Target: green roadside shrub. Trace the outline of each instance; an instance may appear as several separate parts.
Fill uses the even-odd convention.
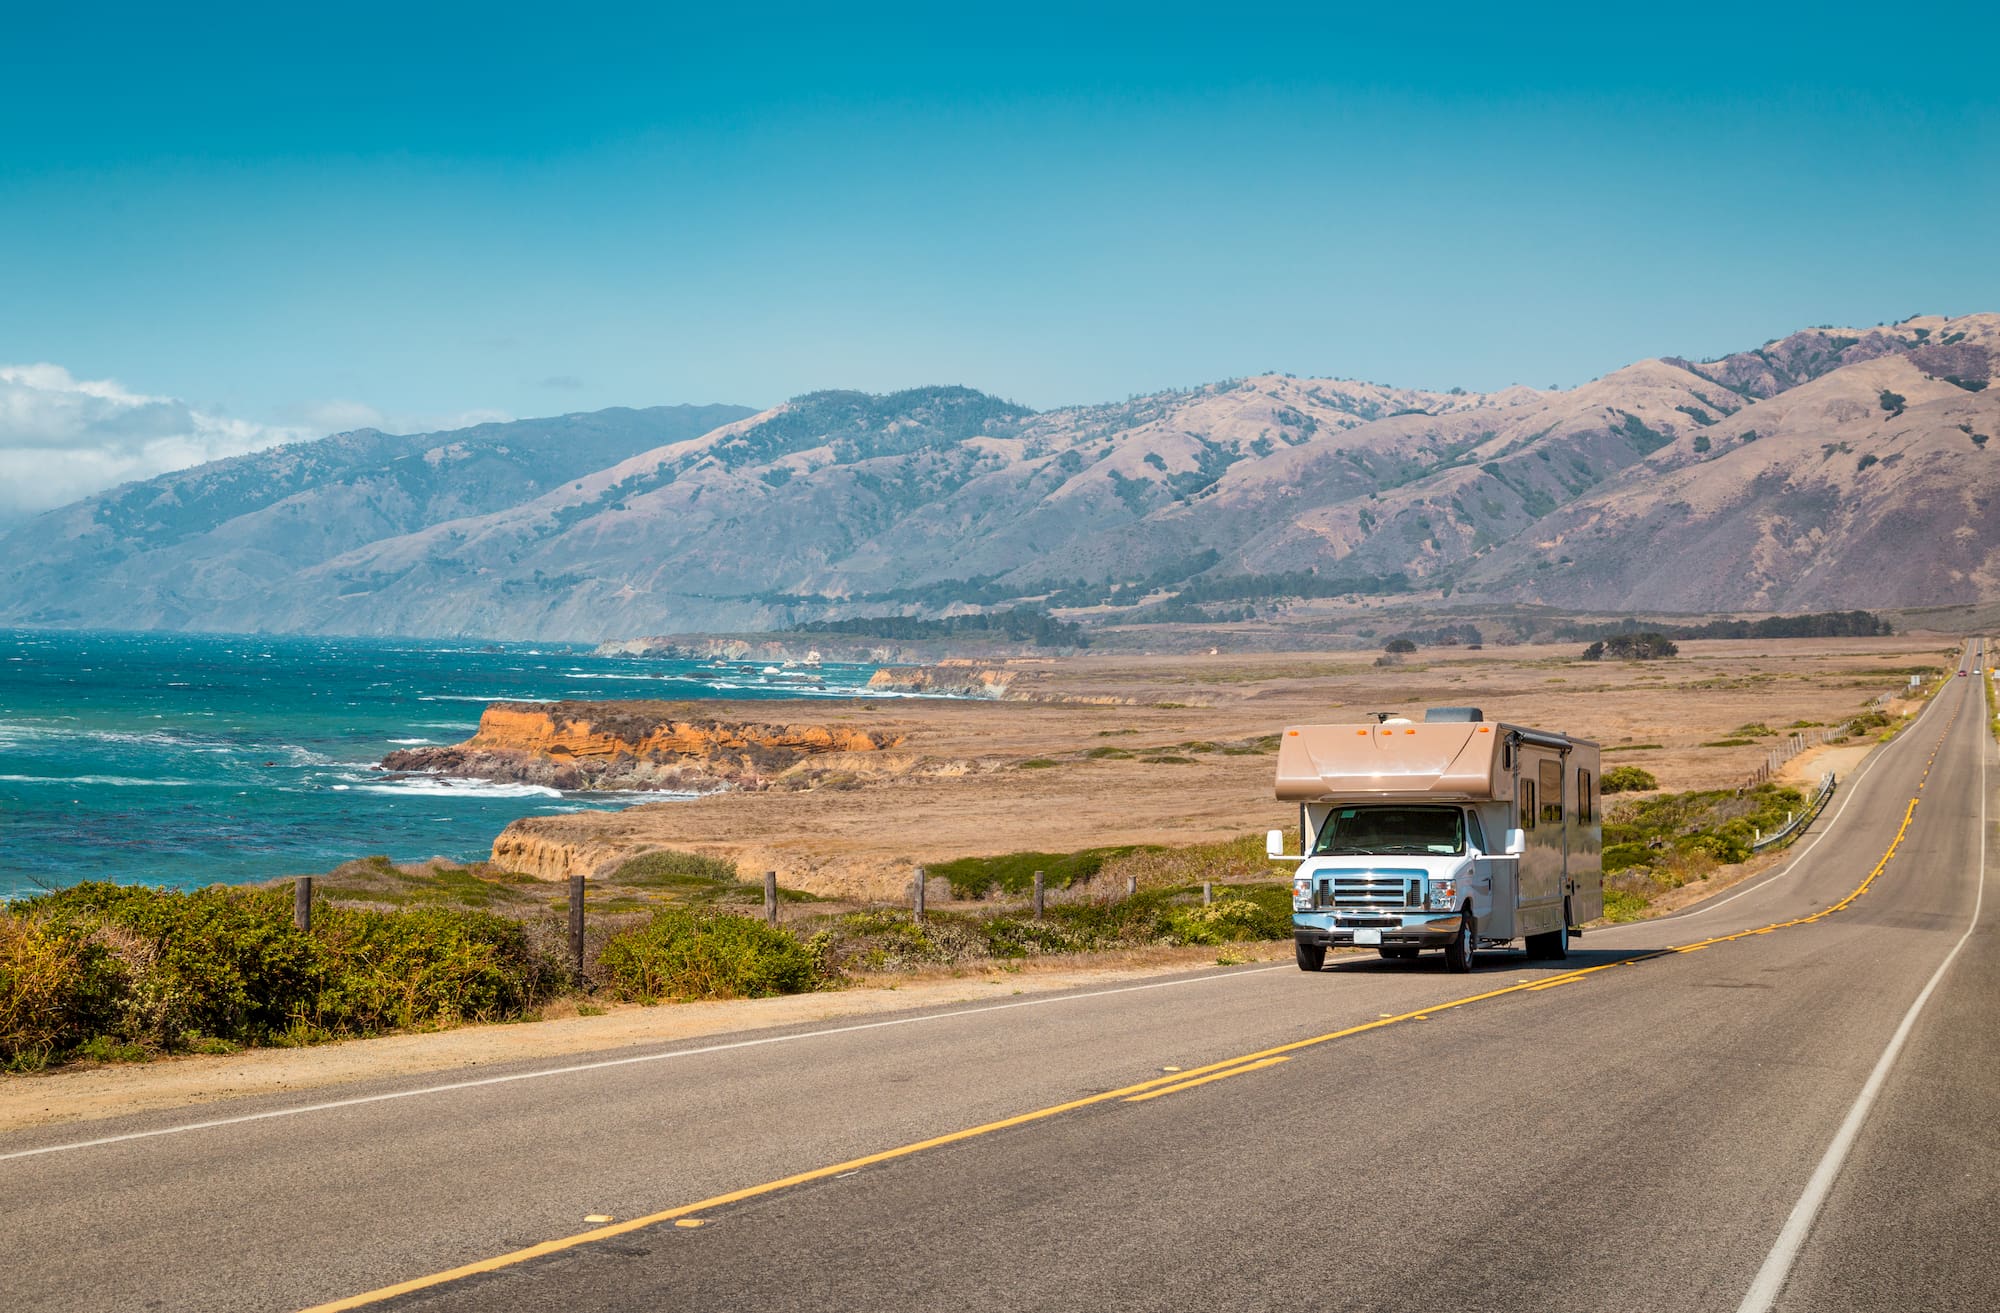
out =
[[[517,1013],[562,988],[564,967],[531,954],[522,924],[492,914],[431,906],[410,907],[392,915],[336,906],[316,908],[313,941],[320,954],[322,975],[317,991],[295,1018],[327,1033],[349,1034],[497,1019]]]
[[[1835,735],[1840,738],[1865,736],[1889,727],[1893,722],[1889,715],[1879,710],[1871,710],[1856,716],[1843,724]]]
[[[286,891],[213,888],[188,892],[95,882],[81,884],[25,903],[27,912],[59,927],[91,933],[114,932],[107,942],[120,946],[128,971],[115,1038],[157,1049],[180,1048],[190,1035],[203,1035],[260,1042],[289,1029],[298,1010],[311,1007],[322,973],[313,941],[292,926],[292,896]]]
[[[1625,765],[1604,770],[1600,779],[1600,791],[1606,795],[1624,792],[1653,791],[1659,787],[1656,777],[1640,767]]]
[[[716,883],[735,883],[740,879],[738,868],[734,862],[701,854],[676,850],[657,850],[640,854],[624,862],[606,879],[606,883],[642,887],[694,886]]]
[[[746,917],[700,913],[677,907],[659,908],[647,924],[611,937],[598,961],[618,992],[632,999],[684,1001],[769,996],[810,991],[828,984],[830,976],[819,953],[786,931]]]
[[[956,899],[980,899],[996,888],[1004,894],[1018,894],[1031,890],[1034,870],[1043,870],[1046,888],[1065,888],[1095,876],[1109,859],[1134,851],[1131,846],[1088,849],[1067,853],[1025,851],[985,857],[968,857],[928,865],[927,875],[947,879]]]
[[[0,917],[0,1062],[35,1065],[76,1056],[289,1043],[516,1015],[565,986],[564,966],[532,950],[522,924],[487,913],[430,904],[382,912],[315,902],[312,934],[293,927],[293,898],[288,890],[214,888],[188,892],[90,882],[17,904]]]
[[[1633,842],[1608,844],[1602,851],[1602,869],[1607,874],[1652,861],[1655,855],[1652,849],[1645,843]]]
[[[38,923],[12,912],[0,912],[0,1069],[38,1069],[116,1024],[126,979],[125,968],[107,944],[84,930]]]
[[[1169,934],[1178,943],[1212,945],[1253,940],[1272,940],[1288,937],[1291,932],[1289,908],[1283,916],[1249,898],[1226,895],[1208,905],[1173,909],[1168,918]]]
[[[1647,899],[1637,894],[1621,890],[1607,889],[1604,893],[1604,910],[1606,919],[1612,922],[1626,922],[1640,919],[1650,905]]]

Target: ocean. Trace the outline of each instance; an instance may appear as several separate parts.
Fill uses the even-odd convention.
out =
[[[591,656],[587,647],[541,644],[0,630],[0,900],[89,879],[187,888],[324,871],[355,857],[481,859],[504,825],[520,817],[658,801],[662,795],[563,793],[537,786],[382,777],[373,765],[397,747],[458,742],[471,734],[486,703],[499,700],[850,697],[866,695],[872,665],[822,666],[825,687],[801,691],[772,684],[758,663],[713,664]]]

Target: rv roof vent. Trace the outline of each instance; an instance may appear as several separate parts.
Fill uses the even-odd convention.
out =
[[[1484,718],[1481,708],[1475,707],[1460,706],[1458,707],[1435,707],[1427,709],[1424,714],[1424,722],[1429,723],[1457,723],[1482,722]]]

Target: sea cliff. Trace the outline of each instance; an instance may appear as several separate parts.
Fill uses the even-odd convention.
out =
[[[760,790],[802,770],[815,774],[853,766],[857,757],[876,770],[892,764],[877,756],[903,742],[900,734],[825,723],[784,723],[718,719],[698,705],[657,702],[567,702],[497,703],[487,706],[474,737],[457,745],[408,749],[389,754],[380,765],[386,771],[533,784],[561,789],[705,793],[727,788]]]

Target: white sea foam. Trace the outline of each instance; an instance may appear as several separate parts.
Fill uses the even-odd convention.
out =
[[[465,694],[434,694],[419,696],[418,700],[427,702],[444,701],[479,702],[483,703],[498,702],[541,701],[553,700],[548,698],[530,694],[477,695]]]
[[[386,741],[392,744],[402,746],[432,745],[435,741],[425,738],[395,738]]]
[[[116,776],[89,775],[72,777],[52,777],[9,774],[0,776],[0,782],[118,787],[192,787],[197,782],[183,779],[162,779]]]
[[[331,786],[336,790],[361,792],[393,796],[417,796],[483,798],[522,797],[563,797],[562,791],[544,786],[518,783],[503,783],[454,777],[430,777],[426,776],[373,783]]]

